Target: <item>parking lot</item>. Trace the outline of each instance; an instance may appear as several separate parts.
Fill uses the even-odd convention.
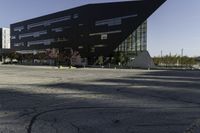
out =
[[[1,65],[0,68],[0,133],[200,133],[200,71],[189,71],[179,70],[175,71],[165,70],[139,70],[83,69],[59,69],[47,67],[17,66]]]

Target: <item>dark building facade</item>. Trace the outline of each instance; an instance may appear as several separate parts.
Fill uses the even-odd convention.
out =
[[[48,49],[57,49],[60,53],[63,51],[69,51],[78,51],[81,57],[86,58],[91,61],[91,65],[100,56],[107,57],[105,58],[112,57],[115,52],[123,52],[131,56],[137,55],[138,52],[145,51],[147,48],[147,23],[146,21],[149,16],[167,0],[139,0],[141,1],[136,1],[116,2],[110,3],[90,4],[71,9],[24,21],[13,24],[11,24],[11,47],[13,50],[20,51],[26,53],[30,52],[37,53],[44,51]]]

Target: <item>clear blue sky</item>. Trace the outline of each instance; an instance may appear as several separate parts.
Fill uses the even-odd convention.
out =
[[[148,20],[148,47],[149,51],[152,56],[160,55],[162,49],[163,54],[169,54],[171,51],[171,54],[180,54],[183,47],[184,51],[184,54],[191,56],[200,56],[200,14],[199,16],[200,10],[200,0],[168,0],[165,4],[160,7]],[[99,2],[118,1],[123,1],[121,0],[1,0],[0,9],[0,27],[9,27],[9,24],[24,20],[43,15],[70,8],[89,3]]]

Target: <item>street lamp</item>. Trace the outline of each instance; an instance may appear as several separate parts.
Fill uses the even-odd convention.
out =
[[[183,55],[184,49],[182,47],[181,52],[181,56],[180,61],[182,67],[183,65]]]

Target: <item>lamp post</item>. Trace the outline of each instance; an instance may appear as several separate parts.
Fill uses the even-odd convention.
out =
[[[162,65],[163,52],[161,49],[161,59],[160,57],[161,61],[160,59],[160,65]]]
[[[181,52],[181,56],[180,61],[182,68],[183,66],[183,55],[184,49],[182,47]]]

